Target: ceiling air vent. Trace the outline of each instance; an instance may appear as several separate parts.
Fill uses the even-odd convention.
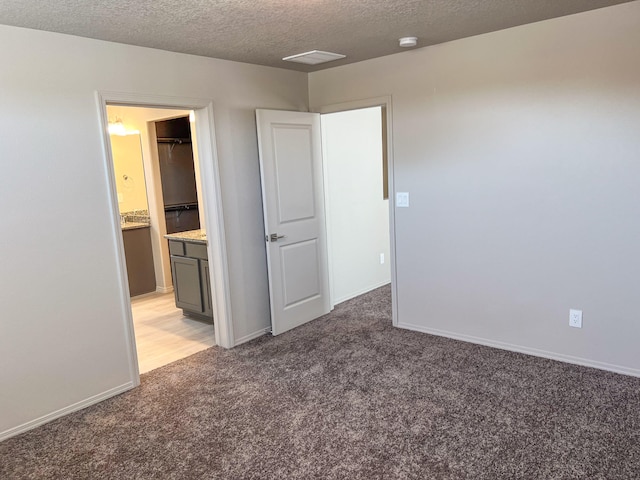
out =
[[[315,65],[341,59],[346,57],[345,55],[322,51],[314,50],[311,51],[286,57],[283,58],[284,61],[289,61],[293,62],[306,64],[311,65]]]

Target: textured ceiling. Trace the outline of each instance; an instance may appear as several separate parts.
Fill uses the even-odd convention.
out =
[[[425,46],[524,24],[625,2],[630,0],[119,0],[0,0],[0,24],[26,27],[172,51],[285,68],[308,72],[400,52],[397,39],[402,36],[419,36],[418,46]],[[316,66],[283,62],[280,58],[315,49],[345,54],[347,58]]]

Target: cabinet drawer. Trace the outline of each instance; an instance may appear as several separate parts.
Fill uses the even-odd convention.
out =
[[[207,260],[207,246],[203,244],[190,243],[185,243],[186,251],[185,256],[189,257],[202,259]]]
[[[184,243],[179,241],[169,240],[169,251],[171,255],[185,256],[185,252]]]

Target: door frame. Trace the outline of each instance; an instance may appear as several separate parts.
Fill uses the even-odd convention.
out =
[[[125,333],[128,345],[128,362],[134,387],[140,384],[133,319],[119,214],[113,160],[108,125],[107,104],[147,108],[152,107],[194,110],[198,139],[197,146],[202,177],[202,193],[207,229],[207,250],[210,266],[214,319],[214,330],[216,344],[225,348],[234,347],[234,341],[229,284],[228,266],[218,160],[214,125],[213,100],[187,97],[177,97],[105,91],[95,91],[103,145],[104,174],[107,182],[112,228],[112,237],[118,257],[117,267],[120,280],[120,293],[122,313],[125,320]]]
[[[363,99],[343,102],[311,108],[312,112],[323,114],[334,113],[356,110],[373,107],[382,107],[386,113],[386,126],[387,162],[388,176],[387,181],[389,200],[390,269],[391,277],[392,309],[392,325],[398,327],[397,284],[396,247],[395,206],[393,143],[392,102],[392,95],[384,96]],[[328,176],[324,175],[325,188],[325,192],[329,191],[326,184]],[[325,211],[329,213],[327,202],[327,198],[325,193]],[[333,288],[330,288],[331,303],[333,307]],[[329,264],[330,278],[332,269],[331,260]]]

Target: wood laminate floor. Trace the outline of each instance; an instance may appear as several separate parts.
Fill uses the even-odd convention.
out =
[[[139,298],[132,298],[132,307],[139,367],[141,374],[173,362],[215,345],[215,340],[213,324],[207,323],[192,319],[183,315],[182,310],[175,308],[173,292],[166,294],[156,294]]]

